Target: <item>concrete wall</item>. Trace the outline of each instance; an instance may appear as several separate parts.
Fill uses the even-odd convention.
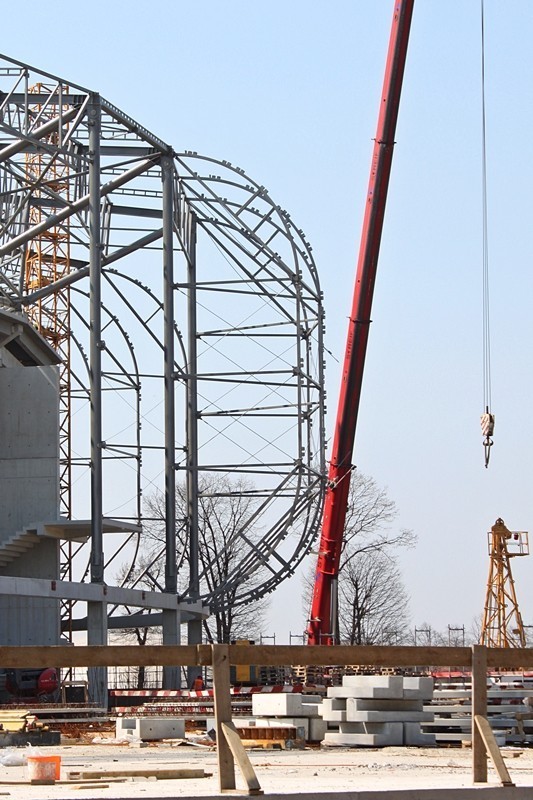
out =
[[[58,519],[59,513],[59,442],[58,367],[7,367],[0,370],[0,544],[28,525],[41,521]],[[0,597],[0,644],[21,645],[59,644],[59,601],[36,598]],[[0,570],[3,575],[58,579],[59,575],[59,544],[57,540],[44,538],[31,549]]]

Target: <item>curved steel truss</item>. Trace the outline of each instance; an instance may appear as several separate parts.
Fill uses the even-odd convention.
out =
[[[159,491],[163,498],[161,558],[165,563],[163,591],[209,602],[212,608],[249,602],[269,592],[294,571],[315,536],[323,486],[323,312],[318,278],[310,248],[303,235],[265,189],[228,162],[207,158],[192,152],[178,153],[98,94],[5,57],[0,57],[0,302],[3,307],[24,312],[61,355],[61,512],[72,519],[91,517],[91,549],[63,545],[63,578],[98,582],[131,581],[144,534],[110,535],[104,556],[102,519],[109,517],[145,525],[146,499]],[[210,585],[204,578],[210,559],[200,558],[198,531],[202,503],[209,495],[230,496],[236,493],[252,499],[224,548],[237,552],[222,584]],[[179,540],[183,528],[188,547],[180,568]],[[182,481],[186,500],[182,517],[179,500]]]

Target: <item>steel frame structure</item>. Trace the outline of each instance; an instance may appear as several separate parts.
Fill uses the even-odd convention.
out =
[[[198,603],[214,609],[251,602],[269,592],[294,571],[312,545],[320,516],[324,482],[324,383],[322,295],[310,246],[284,210],[272,200],[265,188],[230,163],[175,149],[95,92],[0,55],[0,306],[27,315],[43,332],[42,309],[69,333],[57,338],[68,351],[68,406],[61,469],[68,480],[69,499],[63,514],[91,520],[90,555],[82,544],[67,554],[68,576],[94,584],[117,582],[132,589],[151,579],[154,591],[177,596],[194,610],[188,641],[200,641]],[[243,492],[254,500],[230,543],[240,553],[223,584],[206,589],[199,553],[198,508],[209,481],[220,475],[239,476],[239,489],[218,483],[217,493]],[[143,534],[108,535],[104,557],[104,520],[110,516],[141,526],[146,521],[143,497],[164,482],[164,584],[137,563]],[[89,600],[87,626],[90,644],[105,643],[109,614],[125,611]],[[162,606],[164,641],[169,644],[179,639],[171,603]],[[176,518],[176,477],[183,474],[186,487],[186,519]],[[176,533],[186,528],[188,574],[181,569]],[[54,239],[52,254],[43,247],[45,239]]]

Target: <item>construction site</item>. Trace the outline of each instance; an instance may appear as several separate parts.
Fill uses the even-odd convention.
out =
[[[404,78],[415,0],[395,0],[362,224],[352,306],[342,311],[348,328],[331,438],[326,434],[325,303],[319,269],[305,234],[262,185],[234,164],[189,150],[182,153],[98,93],[66,79],[0,54],[0,481],[0,794],[23,800],[83,797],[220,797],[227,794],[343,798],[355,800],[531,797],[533,792],[533,659],[511,566],[530,552],[528,531],[512,529],[508,517],[492,520],[483,557],[488,572],[478,640],[470,646],[446,646],[413,643],[343,643],[339,625],[339,585],[373,298]],[[283,646],[272,637],[234,639],[222,623],[206,640],[207,622],[260,603],[294,575],[310,554],[316,559],[305,631]],[[488,264],[484,251],[484,394],[478,443],[488,469],[495,433],[491,388]],[[487,229],[486,172],[483,167],[483,222]],[[205,533],[219,530],[216,548]]]

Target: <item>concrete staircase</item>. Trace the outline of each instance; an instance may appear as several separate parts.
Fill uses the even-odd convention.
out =
[[[50,521],[32,522],[5,540],[0,542],[0,570],[22,555],[32,549],[36,543],[46,538],[66,540],[78,543],[84,543],[90,538],[91,530],[91,520],[70,520],[63,517]],[[102,518],[102,533],[117,534],[126,534],[140,532],[141,528],[137,525],[109,518]]]
[[[38,541],[42,541],[42,538],[38,535],[36,527],[28,527],[14,534],[6,540],[0,543],[0,568],[7,566],[17,558],[32,549]]]

